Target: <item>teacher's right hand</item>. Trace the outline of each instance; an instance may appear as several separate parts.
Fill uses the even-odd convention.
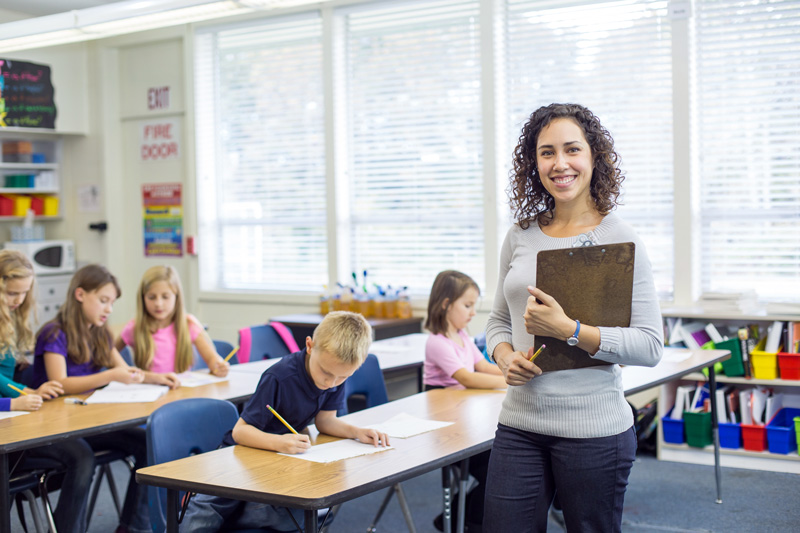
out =
[[[531,348],[528,355],[520,351],[508,351],[504,353],[495,353],[495,360],[498,366],[503,373],[507,384],[511,386],[517,386],[526,384],[535,377],[542,374],[542,370],[534,363],[528,360],[533,356],[533,348]]]

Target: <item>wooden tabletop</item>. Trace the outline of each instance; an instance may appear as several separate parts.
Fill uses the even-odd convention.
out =
[[[143,468],[136,472],[138,482],[168,488],[304,509],[317,509],[332,506],[442,467],[490,448],[505,392],[473,390],[432,390],[348,415],[344,419],[353,424],[361,426],[384,421],[396,414],[405,413],[422,418],[441,421],[453,421],[453,425],[406,439],[391,438],[392,450],[324,464],[316,463],[243,446],[234,446],[172,462]],[[322,443],[337,439],[317,434],[311,443]]]
[[[115,404],[92,404],[88,405],[68,404],[60,398],[44,402],[40,410],[24,415],[0,420],[0,454],[51,443],[69,438],[87,436],[134,426],[145,423],[149,415],[160,406],[179,399],[197,397],[222,399],[237,402],[244,401],[254,393],[261,374],[239,373],[230,372],[227,381],[196,387],[183,387],[170,391],[154,402]],[[87,398],[90,394],[83,394],[69,397]]]

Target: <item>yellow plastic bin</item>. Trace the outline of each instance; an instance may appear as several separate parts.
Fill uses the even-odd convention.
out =
[[[13,198],[14,202],[13,212],[13,216],[24,217],[31,208],[31,197],[24,195],[8,195]]]
[[[778,367],[777,352],[767,352],[763,351],[767,339],[762,339],[751,353],[750,358],[753,370],[753,377],[756,379],[773,380],[778,378]]]
[[[42,216],[57,216],[59,208],[59,199],[57,196],[47,195],[35,195],[42,200],[43,208]]]

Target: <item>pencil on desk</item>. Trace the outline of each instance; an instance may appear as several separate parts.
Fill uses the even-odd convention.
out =
[[[269,405],[266,405],[267,408],[293,433],[297,435],[298,435],[298,432],[288,423]]]
[[[546,346],[545,344],[542,344],[539,349],[535,352],[529,360],[531,362],[533,362],[536,357],[541,353]]]
[[[8,387],[18,392],[22,395],[28,396],[27,395],[29,394],[27,393],[15,386],[11,384],[8,384]]]
[[[237,346],[224,358],[223,362],[228,362],[238,350],[239,348],[239,346]]]

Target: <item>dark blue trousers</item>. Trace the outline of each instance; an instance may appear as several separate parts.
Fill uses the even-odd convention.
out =
[[[483,533],[528,532],[546,532],[548,511],[557,489],[568,532],[620,532],[621,528],[624,496],[636,450],[636,438],[633,428],[615,436],[581,439],[554,437],[523,431],[499,424],[491,454],[487,482]]]

